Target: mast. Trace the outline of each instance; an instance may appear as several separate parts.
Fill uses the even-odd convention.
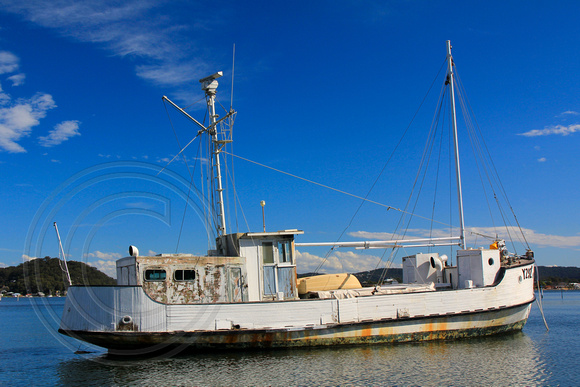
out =
[[[446,83],[448,83],[450,88],[452,123],[454,143],[455,162],[457,185],[458,200],[460,229],[460,247],[465,250],[465,231],[463,211],[462,189],[460,167],[459,152],[458,143],[457,126],[455,102],[454,87],[453,59],[451,53],[451,45],[450,40],[446,41],[447,51],[447,60],[448,66]]]
[[[224,203],[220,159],[221,145],[217,133],[216,123],[218,115],[215,112],[215,97],[218,84],[217,79],[221,77],[223,74],[221,71],[200,80],[202,86],[202,90],[205,91],[209,115],[209,121],[210,125],[208,127],[213,144],[213,153],[215,173],[215,179],[217,183],[216,193],[217,195],[217,201],[215,204],[215,209],[217,212],[218,223],[217,230],[218,237],[224,236],[226,233],[225,208]]]

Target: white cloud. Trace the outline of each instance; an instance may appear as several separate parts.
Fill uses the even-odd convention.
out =
[[[466,227],[466,243],[468,246],[475,243],[485,245],[486,241],[481,235],[486,235],[493,239],[496,234],[507,241],[510,235],[517,241],[521,240],[521,233],[523,233],[528,243],[538,245],[541,247],[548,247],[571,248],[580,247],[580,235],[564,236],[539,233],[533,230],[524,228],[520,230],[518,227],[511,226],[507,227]],[[424,229],[408,229],[409,235],[406,236],[407,239],[414,237],[449,237],[450,233],[449,229],[436,229],[432,230]],[[349,235],[370,240],[385,240],[390,239],[391,234],[385,233],[375,233],[361,231],[350,233]],[[458,236],[458,231],[453,234]]]
[[[96,260],[87,261],[86,263],[94,267],[113,278],[116,278],[116,260],[123,257],[120,253],[110,253],[98,251],[94,251],[96,252],[85,254],[85,258],[96,258]]]
[[[87,262],[87,264],[95,268],[113,278],[116,278],[116,262],[113,261],[101,260],[91,262]]]
[[[3,106],[8,104],[11,99],[10,95],[6,94],[7,93],[2,92],[1,87],[0,85],[0,106]]]
[[[568,110],[568,111],[563,112],[560,114],[561,116],[568,115],[580,115],[580,113],[579,113],[575,111]]]
[[[107,253],[96,250],[94,253],[91,253],[85,254],[85,257],[92,258],[96,258],[104,260],[111,260],[115,261],[120,258],[122,258],[122,255],[118,253]]]
[[[12,83],[13,86],[19,86],[23,84],[26,76],[22,73],[21,73],[8,77],[8,78]]]
[[[79,130],[79,121],[70,120],[62,122],[55,126],[54,129],[49,132],[48,136],[43,136],[39,137],[39,142],[41,146],[46,147],[50,147],[58,145],[72,137],[80,135]]]
[[[0,268],[4,268],[9,266],[8,265],[2,262],[0,262]]]
[[[19,66],[19,58],[11,52],[4,51],[0,51],[0,74],[12,73],[18,70]]]
[[[546,162],[547,159],[544,157],[540,158],[536,161],[541,162]]]
[[[29,136],[33,127],[39,125],[39,120],[45,117],[48,110],[57,107],[51,95],[38,93],[30,99],[24,99],[17,101],[11,106],[0,108],[0,149],[13,153],[22,153],[27,151],[21,146],[17,142],[23,138]]]
[[[385,262],[380,262],[380,257],[369,254],[361,254],[351,250],[340,251],[334,250],[323,265],[320,271],[326,273],[337,273],[346,272],[353,273],[376,269],[378,264],[380,269],[385,266]],[[307,252],[302,252],[296,249],[296,255],[297,269],[299,273],[304,273],[313,272],[323,260],[323,258]],[[391,265],[391,267],[398,267],[401,265]]]
[[[576,124],[567,126],[561,125],[556,125],[539,130],[537,129],[522,133],[517,134],[528,137],[544,136],[551,135],[561,135],[566,136],[580,131],[580,124]]]
[[[31,261],[37,259],[37,257],[32,257],[25,254],[21,254],[23,255],[21,257],[23,261]]]
[[[19,99],[13,102],[11,96],[3,91],[0,86],[0,149],[12,153],[23,153],[27,151],[17,142],[30,135],[32,128],[40,124],[40,120],[46,117],[47,111],[57,106],[50,94],[38,93],[28,99]],[[81,135],[78,131],[78,121],[64,121],[51,130],[48,136],[38,138],[41,145],[47,147],[58,145],[72,136]],[[19,70],[19,58],[12,53],[5,51],[0,51],[0,74],[12,73]],[[15,86],[22,85],[25,79],[25,74],[17,73],[7,78]]]

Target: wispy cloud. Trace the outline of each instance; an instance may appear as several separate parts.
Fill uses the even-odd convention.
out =
[[[543,136],[554,135],[561,135],[566,136],[580,131],[580,124],[576,124],[567,126],[561,125],[556,125],[544,128],[545,129],[538,129],[527,131],[529,132],[519,133],[518,135],[529,137]]]
[[[539,162],[545,162],[548,160],[544,157],[542,157],[536,160]]]
[[[93,43],[117,56],[129,56],[140,59],[135,69],[138,76],[163,86],[178,86],[207,74],[208,66],[198,56],[194,58],[190,54],[195,51],[192,29],[200,28],[197,24],[185,25],[178,22],[164,11],[166,1],[150,0],[141,0],[121,2],[110,0],[57,0],[48,2],[40,0],[22,1],[8,0],[1,3],[0,8],[19,15],[31,22],[44,27],[54,29],[64,36],[83,42]]]
[[[48,136],[43,136],[39,137],[39,142],[41,146],[46,147],[50,147],[58,145],[72,137],[80,135],[79,130],[79,121],[72,120],[62,122],[57,125],[49,132]]]

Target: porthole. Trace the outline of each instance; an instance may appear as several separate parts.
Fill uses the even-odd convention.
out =
[[[494,262],[494,259],[493,258],[489,258],[488,262],[490,266],[493,266]]]

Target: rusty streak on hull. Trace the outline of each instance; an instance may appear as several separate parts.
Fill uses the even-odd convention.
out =
[[[252,329],[209,331],[143,332],[99,332],[59,330],[60,333],[109,349],[111,354],[134,355],[141,355],[172,350],[186,350],[205,349],[216,350],[304,347],[381,343],[391,343],[457,339],[486,336],[521,330],[526,323],[531,306],[532,300],[524,304],[503,309],[447,315],[406,318],[357,323],[339,324],[298,329]],[[511,322],[508,317],[518,314],[522,317]]]

